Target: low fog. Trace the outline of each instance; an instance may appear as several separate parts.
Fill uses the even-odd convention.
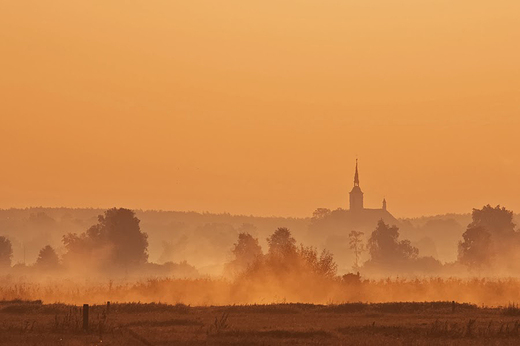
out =
[[[448,215],[395,220],[391,223],[382,219],[372,224],[356,224],[343,209],[319,209],[309,218],[266,218],[190,212],[137,211],[121,208],[105,210],[92,209],[44,208],[13,209],[0,211],[0,274],[3,279],[0,289],[0,299],[42,299],[49,302],[80,303],[84,300],[156,301],[193,304],[224,304],[290,302],[320,303],[358,301],[435,300],[455,300],[489,304],[504,304],[519,297],[520,280],[514,278],[519,269],[517,249],[520,244],[520,233],[515,224],[513,212],[503,207],[486,205],[463,215]]]

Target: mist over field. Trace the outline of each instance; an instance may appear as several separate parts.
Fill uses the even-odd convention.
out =
[[[520,240],[512,212],[502,207],[485,206],[465,215],[454,214],[398,220],[395,225],[379,220],[370,231],[369,225],[352,230],[345,210],[318,209],[310,218],[272,218],[189,212],[141,211],[114,208],[106,210],[94,209],[44,208],[12,209],[0,211],[0,251],[2,283],[0,287],[0,300],[25,299],[52,302],[80,303],[85,299],[100,303],[106,300],[181,303],[199,305],[211,305],[297,302],[316,303],[364,301],[375,302],[441,300],[453,300],[492,305],[502,305],[520,298],[520,279],[516,278],[517,266],[515,246]]]
[[[237,239],[239,233],[246,232],[258,239],[261,246],[267,247],[266,238],[279,227],[288,227],[298,242],[322,249],[327,249],[333,253],[338,264],[338,273],[343,274],[350,272],[354,261],[354,255],[348,244],[348,234],[351,230],[345,229],[340,220],[328,220],[324,226],[317,229],[317,224],[326,222],[309,218],[273,218],[189,212],[145,211],[137,210],[135,215],[140,221],[140,229],[148,234],[148,245],[147,250],[150,262],[161,264],[169,261],[176,262],[186,261],[195,266],[203,274],[217,276],[222,274],[223,265],[232,258],[231,250]],[[58,254],[64,254],[66,250],[62,241],[63,236],[69,233],[81,233],[97,223],[99,216],[105,211],[101,209],[44,208],[0,210],[0,234],[7,237],[11,241],[13,250],[12,264],[35,264],[40,249],[48,245],[52,246]],[[451,262],[457,259],[457,243],[461,238],[466,226],[471,220],[471,215],[447,215],[400,220],[400,233],[402,238],[408,239],[425,255],[434,257],[442,262]],[[367,240],[370,233],[366,233],[362,240]]]

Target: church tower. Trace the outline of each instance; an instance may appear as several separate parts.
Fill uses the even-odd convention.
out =
[[[356,166],[354,180],[354,186],[350,193],[350,210],[353,211],[358,211],[363,210],[363,193],[360,188],[359,184],[358,163],[356,158]]]

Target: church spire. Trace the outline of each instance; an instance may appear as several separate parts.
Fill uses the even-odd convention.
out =
[[[351,191],[350,194],[350,210],[357,213],[357,212],[362,210],[364,209],[363,204],[363,193],[360,188],[359,183],[358,162],[357,158],[356,161],[356,166],[354,180],[354,186]]]
[[[359,186],[359,182],[358,165],[358,159],[356,159],[355,178],[354,176],[354,186]]]

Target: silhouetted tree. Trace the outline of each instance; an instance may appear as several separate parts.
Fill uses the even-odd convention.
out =
[[[399,241],[399,228],[396,226],[390,226],[384,223],[383,220],[380,220],[375,231],[374,230],[368,242],[368,248],[372,261],[378,263],[404,261],[416,259],[418,255],[418,249],[412,246],[409,240],[405,240]]]
[[[147,247],[148,247],[147,234],[142,232],[139,225],[140,221],[132,210],[121,208],[108,209],[103,215],[98,216],[98,224],[91,227],[84,233],[80,235],[70,234],[64,236],[63,241],[67,249],[67,255],[63,258],[69,258],[78,255],[84,255],[91,256],[92,260],[96,260],[94,254],[100,257],[104,254],[104,260],[106,260],[108,265],[127,267],[146,263],[148,258]]]
[[[317,208],[313,213],[312,219],[314,220],[318,220],[323,219],[330,215],[331,214],[331,210],[326,208]]]
[[[493,208],[489,204],[480,209],[473,209],[472,216],[472,221],[468,227],[469,228],[481,227],[489,232],[492,236],[505,237],[514,234],[515,225],[513,222],[513,212],[508,210],[504,207],[497,206]]]
[[[256,260],[262,255],[262,250],[259,244],[258,239],[254,238],[248,233],[240,233],[238,237],[238,241],[234,245],[232,252],[235,257],[235,261],[236,265],[242,268],[245,268],[251,264]]]
[[[499,206],[493,207],[487,205],[480,209],[473,209],[472,216],[472,220],[463,236],[463,240],[459,244],[459,261],[464,264],[470,267],[480,269],[491,264],[496,261],[503,265],[510,266],[515,264],[513,258],[516,254],[520,239],[519,234],[514,229],[515,225],[513,222],[513,212]]]
[[[303,262],[304,267],[303,270],[307,270],[309,269],[314,273],[320,276],[331,278],[335,276],[337,271],[337,265],[334,261],[333,255],[328,251],[324,249],[319,256],[316,248],[312,247],[305,247],[301,245],[297,252],[300,258]]]
[[[232,251],[234,258],[231,262],[227,263],[224,270],[225,275],[233,276],[243,272],[258,261],[260,260],[263,254],[257,238],[255,238],[248,233],[243,232],[238,234],[238,241],[234,245]]]
[[[349,246],[351,250],[353,250],[355,257],[355,262],[353,268],[355,272],[359,271],[359,259],[361,254],[365,249],[365,247],[361,238],[362,237],[364,233],[363,232],[355,231],[354,230],[349,233]]]
[[[463,235],[463,241],[459,242],[459,261],[464,264],[472,268],[479,269],[485,266],[490,265],[495,255],[492,242],[491,235],[484,227],[476,226],[471,226],[471,223],[467,230]]]
[[[276,257],[287,257],[296,254],[296,240],[292,237],[291,233],[288,228],[283,227],[277,229],[271,236],[267,238],[267,242],[269,247],[269,255]]]
[[[296,241],[292,236],[288,228],[278,228],[267,240],[269,247],[267,255],[259,257],[259,260],[253,261],[244,273],[245,277],[261,280],[267,277],[274,278],[283,282],[297,278],[303,280],[314,280],[320,278],[325,278],[330,279],[336,277],[337,265],[334,261],[333,255],[329,251],[324,250],[319,254],[315,247],[296,246]],[[252,237],[244,237],[244,243],[250,243]],[[256,245],[256,239],[254,241]]]
[[[337,267],[338,267],[334,260],[333,254],[327,250],[323,249],[320,255],[320,257],[316,268],[316,272],[320,275],[331,278],[335,277],[337,273]]]
[[[59,258],[57,254],[53,248],[48,245],[46,246],[40,250],[39,255],[36,262],[36,266],[41,268],[50,269],[55,269],[59,267]]]
[[[13,253],[12,249],[12,245],[10,240],[3,236],[0,236],[0,267],[10,267],[11,265],[11,261]]]

